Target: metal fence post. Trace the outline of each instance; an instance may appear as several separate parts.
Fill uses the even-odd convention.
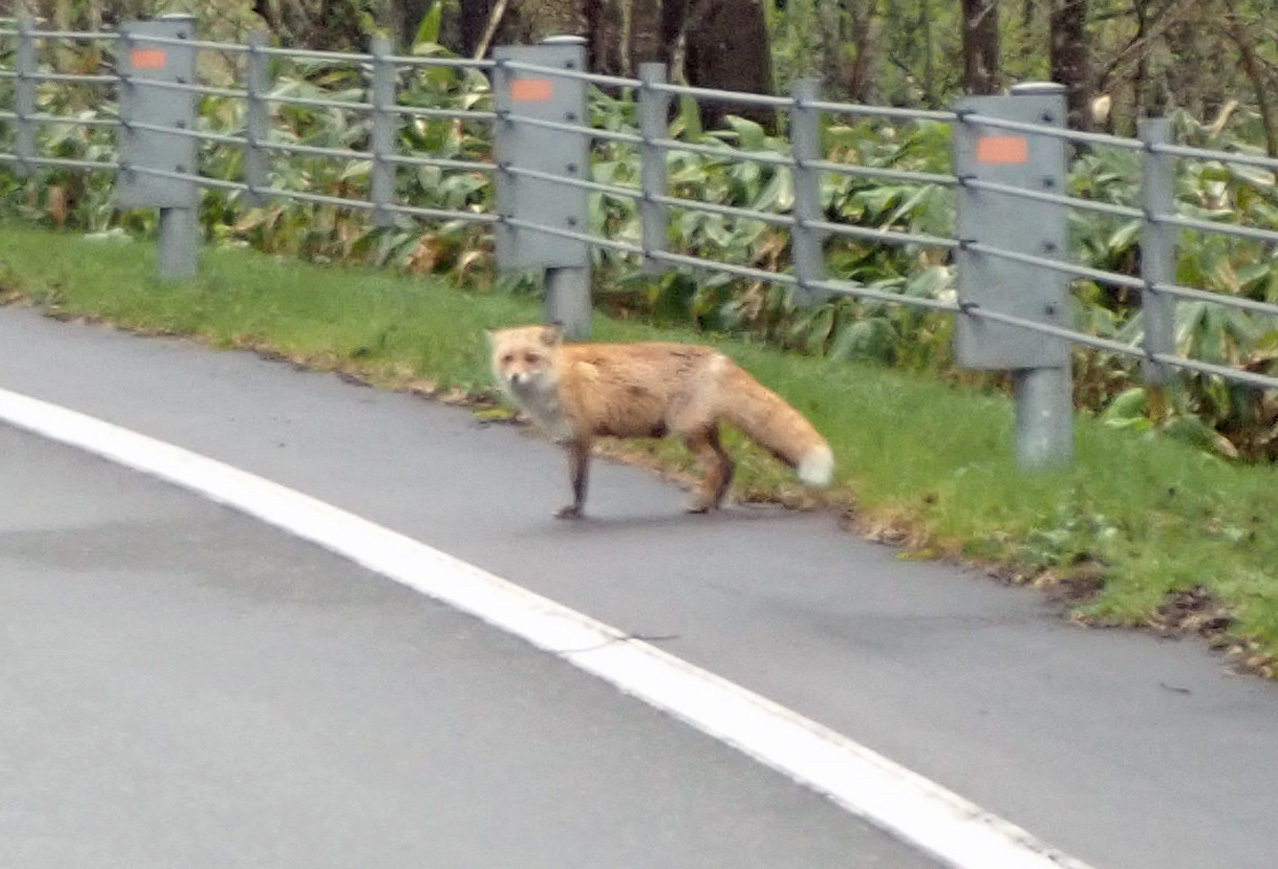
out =
[[[200,239],[197,208],[192,207],[167,207],[159,209],[159,227],[158,273],[161,277],[167,279],[184,279],[194,277],[198,272],[198,258]]]
[[[1172,132],[1170,119],[1141,119],[1138,124],[1139,136],[1145,146],[1142,156],[1142,208],[1144,212],[1140,238],[1141,275],[1145,285],[1141,298],[1144,327],[1144,348],[1148,357],[1141,362],[1145,382],[1151,386],[1163,386],[1170,378],[1171,372],[1168,366],[1154,360],[1154,354],[1174,354],[1175,298],[1159,292],[1156,285],[1174,283],[1176,275],[1175,229],[1162,223],[1160,217],[1174,212],[1175,164],[1171,156],[1157,151],[1155,145],[1171,143]]]
[[[1064,365],[1027,368],[1015,371],[1013,377],[1016,411],[1016,453],[1021,466],[1030,470],[1067,465],[1072,462],[1074,449],[1073,428],[1072,366],[1067,354]],[[1065,87],[1057,84],[1030,83],[1011,87],[1012,97],[1026,96],[1060,95],[1063,104]],[[1064,190],[1067,173],[1065,150],[1062,146],[1060,164],[1052,167],[1052,174],[1043,176],[1042,185],[1050,189]],[[1044,252],[1065,256],[1066,240],[1062,232],[1060,239],[1044,241]],[[1065,126],[1066,117],[1063,111],[1049,110],[1041,116],[1042,122]],[[1048,279],[1064,284],[1062,277],[1054,274]],[[1046,315],[1066,316],[1064,311],[1053,312],[1049,310]],[[1043,227],[1044,235],[1051,235],[1050,229]],[[1062,218],[1060,224],[1063,229],[1066,221]]]
[[[1019,369],[1012,372],[1016,412],[1015,433],[1016,456],[1020,466],[1028,471],[1069,465],[1073,458],[1073,417],[1072,372],[1069,367]]]
[[[372,38],[372,84],[371,141],[373,156],[370,183],[370,198],[374,205],[372,218],[374,226],[385,227],[393,225],[395,215],[387,208],[394,202],[395,186],[395,166],[389,159],[394,153],[395,117],[393,111],[396,99],[396,68],[389,58],[392,52],[392,41],[383,35]]]
[[[36,82],[33,76],[39,71],[36,61],[34,39],[32,35],[33,24],[29,16],[23,15],[17,20],[18,40],[16,64],[15,105],[16,122],[15,131],[15,151],[17,158],[17,171],[20,176],[27,177],[33,173],[34,167],[30,161],[36,158],[36,124],[31,118],[36,112]]]
[[[511,69],[511,62],[574,71],[585,71],[586,54],[583,37],[552,37],[535,46],[500,46],[494,50],[493,102],[498,119],[494,147],[498,220],[495,230],[497,265],[502,269],[543,268],[546,320],[561,323],[567,336],[578,339],[589,336],[591,321],[591,249],[587,240],[537,230],[541,226],[577,235],[586,233],[589,215],[587,190],[552,179],[532,177],[523,172],[582,180],[590,178],[590,132],[558,129],[520,121],[540,121],[583,128],[589,124],[585,81],[535,70]]]
[[[193,277],[198,273],[198,257],[200,242],[198,215],[199,190],[193,183],[187,182],[190,189],[189,201],[183,205],[160,208],[158,269],[161,277],[171,279],[183,279]],[[178,26],[177,39],[189,39],[194,36],[195,17],[186,15],[165,15],[162,19],[172,19]],[[190,72],[178,72],[178,83],[193,82],[195,71],[195,51],[189,48],[170,49],[171,54],[186,55],[185,65]],[[192,139],[188,158],[176,165],[176,171],[197,174],[198,149]],[[193,94],[190,98],[191,118],[186,122],[178,120],[177,127],[194,126],[197,98]]]
[[[591,264],[588,252],[585,264],[548,267],[545,271],[545,309],[548,322],[562,324],[566,336],[578,340],[590,337],[592,310]],[[585,38],[578,36],[560,36],[544,39],[541,44],[549,46],[567,46],[574,50],[576,55],[563,61],[564,68],[585,70],[586,61]],[[590,178],[590,138],[582,136],[584,158],[578,159],[566,154],[563,170],[567,175]],[[584,83],[580,88],[580,104],[564,114],[563,122],[590,125]],[[579,231],[585,231],[587,210],[582,208],[581,217],[568,220]]]
[[[792,92],[794,103],[790,117],[790,133],[794,163],[793,174],[794,201],[793,210],[795,222],[791,235],[791,253],[798,282],[795,302],[803,307],[818,301],[821,295],[812,285],[825,279],[824,234],[810,225],[822,217],[820,174],[811,164],[823,157],[820,125],[821,113],[809,104],[820,99],[820,80],[815,78],[800,78],[793,83]]]
[[[1029,83],[1012,87],[1011,96],[973,96],[961,100],[954,140],[955,165],[960,182],[957,200],[957,290],[962,314],[955,324],[956,359],[962,367],[1012,371],[1016,411],[1015,452],[1022,469],[1035,470],[1068,464],[1074,455],[1071,354],[1069,342],[980,317],[985,310],[1066,329],[1070,310],[1065,276],[1037,265],[1013,262],[979,251],[980,246],[1045,258],[1063,258],[1068,245],[1065,212],[1058,204],[1038,202],[979,187],[969,182],[982,181],[1060,194],[1066,185],[1066,148],[1061,138],[1028,132],[1014,132],[997,125],[964,120],[971,113],[1020,123],[1065,126],[1065,87],[1054,83]]]
[[[245,147],[245,181],[249,190],[249,201],[253,207],[262,207],[269,201],[266,191],[269,187],[269,152],[262,144],[269,141],[270,111],[267,97],[271,89],[271,81],[268,55],[261,50],[269,45],[270,37],[269,31],[251,31],[247,36],[246,90]]]
[[[668,115],[671,98],[669,93],[653,88],[667,81],[666,65],[658,62],[645,62],[639,66],[638,121],[642,142],[640,146],[640,167],[641,197],[640,204],[644,274],[659,274],[667,269],[667,265],[650,254],[655,251],[665,251],[668,247],[668,208],[655,198],[667,196],[668,186],[666,152],[654,142],[666,137],[668,129]]]
[[[196,83],[196,50],[190,45],[148,42],[148,35],[183,41],[194,38],[195,18],[189,15],[166,15],[150,21],[125,23],[121,27],[121,56],[116,60],[122,81],[120,93],[121,135],[119,145],[120,168],[115,194],[117,208],[159,207],[157,272],[164,279],[192,278],[197,272],[200,240],[198,213],[200,187],[189,176],[198,175],[198,149],[196,139],[185,133],[195,126],[197,98],[194,93],[155,86],[152,82],[186,85]],[[170,128],[175,132],[158,132],[129,126],[138,122]],[[155,170],[180,176],[158,175]]]
[[[1027,368],[1015,371],[1013,377],[1016,412],[1016,454],[1021,467],[1031,470],[1064,466],[1072,462],[1074,453],[1072,367],[1068,352],[1064,365]],[[1063,105],[1065,87],[1058,84],[1031,83],[1011,87],[1012,97],[1059,95]],[[1059,164],[1041,180],[1044,187],[1064,191],[1067,174],[1065,150],[1062,146]],[[1065,256],[1067,250],[1065,233],[1061,232],[1061,238],[1044,242],[1044,252]],[[1042,122],[1065,126],[1067,117],[1063,111],[1047,110],[1041,117]],[[1039,275],[1047,279],[1064,285],[1063,277]],[[1044,235],[1052,235],[1051,231],[1044,226]],[[1064,319],[1065,309],[1055,314]],[[1062,216],[1060,226],[1064,229],[1065,221]]]

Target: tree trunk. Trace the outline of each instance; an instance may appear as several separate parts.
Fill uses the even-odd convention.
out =
[[[923,56],[923,74],[921,82],[921,88],[925,104],[935,106],[938,101],[938,78],[936,74],[936,45],[933,35],[933,9],[931,4],[925,3],[919,3],[918,31],[921,37]]]
[[[362,51],[366,49],[366,34],[361,20],[360,9],[351,0],[322,0],[319,14],[312,19],[310,32],[304,40],[306,46],[320,47],[328,51]]]
[[[874,100],[875,84],[874,67],[878,57],[877,51],[879,26],[877,4],[871,0],[842,0],[847,13],[844,20],[847,30],[845,36],[846,42],[854,48],[853,56],[843,63],[836,81],[851,100],[860,103],[868,103]]]
[[[661,6],[660,29],[661,40],[666,62],[670,61],[674,54],[674,47],[679,39],[690,8],[690,0],[662,0]]]
[[[486,55],[494,45],[533,45],[548,36],[568,34],[586,35],[585,18],[580,0],[507,0],[506,7],[490,40],[484,47]],[[497,0],[459,0],[459,25],[462,53],[472,57],[481,46],[498,4]]]
[[[636,76],[640,64],[647,62],[670,63],[688,11],[689,0],[583,0],[583,11],[592,71],[611,75]]]
[[[668,62],[670,58],[669,47],[663,41],[661,31],[663,8],[662,0],[628,0],[630,9],[627,54],[627,75],[637,75],[639,64],[649,62]]]
[[[686,48],[685,73],[690,86],[766,94],[771,93],[772,81],[770,42],[762,9],[757,0],[695,0],[685,27]],[[706,129],[722,125],[726,115],[733,114],[754,120],[770,132],[776,132],[776,113],[765,107],[711,100],[700,100],[702,124]]]
[[[1142,52],[1137,62],[1132,81],[1133,107],[1133,115],[1138,118],[1147,116],[1148,94],[1147,90],[1150,77],[1149,52]],[[1149,23],[1149,0],[1135,0],[1134,9],[1137,19],[1137,30],[1135,41],[1142,42],[1146,39]]]
[[[473,55],[483,36],[492,10],[494,0],[460,0],[458,24],[460,35],[460,53],[468,57]]]
[[[1076,129],[1086,130],[1091,128],[1090,104],[1092,93],[1090,58],[1090,45],[1087,28],[1088,0],[1052,0],[1050,20],[1050,64],[1052,80],[1066,86],[1069,124]]]
[[[984,95],[997,93],[1000,88],[1000,52],[998,22],[998,0],[962,0],[963,14],[964,89],[970,94]]]
[[[1231,10],[1227,27],[1229,35],[1238,48],[1240,64],[1247,77],[1251,80],[1256,96],[1258,108],[1265,134],[1267,155],[1271,157],[1278,157],[1278,113],[1271,99],[1271,83],[1266,79],[1266,75],[1256,54],[1252,38],[1248,31],[1246,24],[1236,11],[1236,4],[1231,3]]]
[[[611,75],[627,75],[627,70],[623,41],[624,21],[620,13],[620,0],[585,0],[584,7],[588,53],[588,63],[591,71]]]

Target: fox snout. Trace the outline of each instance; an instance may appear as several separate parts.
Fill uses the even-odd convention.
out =
[[[512,370],[505,373],[506,380],[511,389],[521,391],[533,388],[537,385],[541,378],[541,372],[534,370]]]

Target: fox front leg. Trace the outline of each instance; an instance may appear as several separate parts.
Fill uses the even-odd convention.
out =
[[[575,440],[567,444],[570,477],[573,493],[573,503],[560,509],[555,514],[556,518],[578,518],[582,516],[586,494],[591,447],[588,441]]]

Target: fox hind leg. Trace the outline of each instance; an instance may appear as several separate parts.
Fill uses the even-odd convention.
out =
[[[578,518],[582,516],[587,489],[589,465],[591,448],[589,441],[575,440],[567,444],[570,479],[573,492],[573,503],[558,510],[555,514],[556,518]]]
[[[697,457],[704,470],[704,475],[697,498],[688,508],[688,512],[705,513],[719,508],[731,484],[734,473],[734,464],[726,450],[721,446],[717,425],[684,436],[684,441]]]

